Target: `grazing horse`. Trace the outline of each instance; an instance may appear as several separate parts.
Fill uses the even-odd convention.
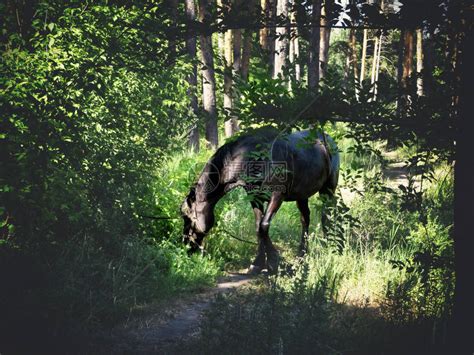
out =
[[[300,247],[300,256],[304,255],[307,247],[307,242],[310,212],[308,205],[308,198],[317,192],[333,197],[338,182],[339,168],[339,153],[334,141],[328,136],[309,131],[302,131],[283,135],[273,128],[267,126],[241,136],[219,148],[206,164],[197,182],[191,189],[181,207],[182,216],[184,221],[183,242],[190,245],[190,253],[199,250],[203,239],[214,224],[214,206],[227,192],[236,187],[243,186],[251,197],[251,205],[255,215],[258,244],[257,256],[249,268],[248,273],[258,273],[266,267],[269,272],[276,272],[278,264],[278,253],[269,237],[269,229],[272,218],[278,210],[283,201],[295,201],[301,214],[302,232]],[[269,202],[265,210],[264,202]]]

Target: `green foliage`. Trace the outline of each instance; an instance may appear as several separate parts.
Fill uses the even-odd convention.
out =
[[[184,58],[177,59],[170,69],[163,54],[169,43],[162,35],[158,38],[160,16],[145,8],[75,3],[67,7],[63,5],[54,7],[42,2],[27,37],[12,32],[2,45],[0,68],[1,153],[0,201],[1,227],[0,252],[4,261],[0,277],[7,292],[2,296],[0,308],[6,322],[14,318],[40,321],[53,328],[50,333],[58,332],[66,322],[85,326],[116,318],[138,303],[163,299],[180,292],[213,283],[219,269],[209,258],[188,258],[184,250],[168,241],[174,225],[166,222],[160,225],[143,215],[177,213],[169,201],[179,198],[175,192],[167,191],[163,202],[160,189],[171,181],[159,174],[165,155],[180,145],[190,112],[186,78],[191,67]],[[10,313],[23,304],[32,304],[24,314]],[[39,279],[21,285],[15,279],[16,271],[26,280]],[[14,259],[33,266],[31,270],[17,264]],[[179,176],[174,177],[183,184],[188,183]]]

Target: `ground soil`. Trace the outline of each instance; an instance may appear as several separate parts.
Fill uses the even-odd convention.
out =
[[[176,353],[176,348],[181,348],[200,335],[200,324],[206,310],[210,308],[215,297],[219,294],[226,294],[249,285],[255,277],[242,273],[227,273],[227,274],[219,279],[215,287],[207,289],[193,295],[188,295],[171,301],[164,305],[148,305],[137,312],[123,323],[119,325],[106,334],[101,334],[93,341],[92,350],[101,352],[118,354],[169,354]]]

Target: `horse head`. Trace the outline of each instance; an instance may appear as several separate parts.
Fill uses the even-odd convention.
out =
[[[214,223],[213,205],[206,201],[199,201],[196,197],[196,188],[192,187],[189,193],[185,199],[181,207],[181,211],[184,224],[183,231],[183,243],[190,246],[189,253],[193,253],[199,250],[203,250],[201,245],[204,238],[212,227]]]

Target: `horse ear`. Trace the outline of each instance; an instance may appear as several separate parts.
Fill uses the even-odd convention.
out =
[[[192,203],[195,202],[196,199],[195,186],[191,187],[190,191],[186,197],[181,207],[182,212],[186,214],[190,209],[192,207]]]

